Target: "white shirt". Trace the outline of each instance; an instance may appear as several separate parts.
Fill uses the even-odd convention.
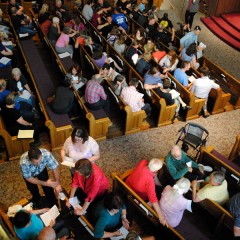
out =
[[[219,85],[214,82],[214,81],[209,79],[209,77],[205,76],[201,77],[203,78],[199,78],[195,80],[190,91],[194,93],[196,97],[200,98],[204,98],[204,99],[208,98],[209,93],[212,88],[217,89],[219,88]]]
[[[171,62],[167,55],[166,55],[160,60],[159,65],[163,67],[165,66],[166,68],[170,68],[170,71],[174,71],[177,67],[179,61],[177,58],[172,66],[171,67]]]
[[[122,89],[121,96],[126,104],[130,106],[132,110],[132,112],[136,112],[141,110],[141,109],[144,105],[142,99],[144,95],[144,94],[139,93],[134,86],[130,86]]]

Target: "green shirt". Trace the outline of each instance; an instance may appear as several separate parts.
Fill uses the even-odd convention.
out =
[[[188,167],[186,164],[186,163],[191,161],[192,163],[192,168],[196,168],[197,169],[199,168],[198,164],[193,161],[182,151],[182,158],[179,160],[175,159],[169,151],[169,153],[166,157],[166,165],[171,175],[174,179],[175,180],[179,179],[185,175],[188,171]]]

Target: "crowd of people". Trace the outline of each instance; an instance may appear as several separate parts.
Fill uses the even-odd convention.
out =
[[[208,95],[212,88],[218,89],[219,85],[209,78],[211,73],[207,67],[200,68],[201,77],[190,83],[186,72],[191,68],[199,69],[198,53],[202,54],[203,48],[198,45],[198,36],[201,32],[201,27],[195,26],[191,32],[193,18],[198,9],[199,0],[190,0],[186,13],[186,30],[181,37],[180,46],[177,46],[174,40],[176,32],[166,12],[162,18],[157,17],[156,7],[149,5],[147,0],[142,0],[138,6],[135,1],[117,0],[112,7],[106,0],[88,0],[84,7],[77,1],[77,6],[81,8],[83,16],[94,25],[116,50],[121,55],[129,62],[144,79],[144,89],[149,90],[153,89],[160,97],[165,99],[167,105],[177,104],[176,118],[180,109],[187,110],[192,109],[181,98],[177,90],[169,81],[169,74],[173,75],[182,85],[194,93],[196,98],[205,99],[205,104],[203,108],[204,117],[208,117],[207,104]],[[103,47],[94,42],[83,22],[76,16],[71,14],[61,0],[56,0],[52,10],[46,3],[42,4],[39,14],[38,20],[42,30],[47,36],[58,54],[66,52],[74,59],[75,49],[82,45],[100,70],[98,74],[94,74],[91,79],[86,80],[82,75],[81,67],[77,64],[72,66],[65,78],[64,85],[57,88],[55,95],[50,97],[48,101],[53,111],[58,114],[71,113],[75,106],[73,87],[80,92],[84,91],[84,95],[87,108],[94,110],[103,109],[108,114],[110,110],[110,104],[108,92],[101,84],[103,79],[107,79],[112,85],[116,95],[121,96],[124,102],[130,106],[133,112],[144,110],[147,116],[151,115],[151,106],[144,102],[144,95],[138,91],[138,80],[134,78],[128,79],[124,71],[124,67],[105,53]],[[130,187],[145,201],[149,201],[156,212],[162,225],[177,227],[181,221],[184,211],[191,200],[196,203],[208,198],[222,205],[228,203],[228,209],[235,218],[234,229],[234,236],[240,236],[239,202],[240,194],[233,196],[230,200],[224,173],[220,171],[212,172],[208,178],[205,167],[191,160],[178,146],[174,146],[166,157],[166,166],[173,180],[165,186],[158,180],[158,173],[164,164],[160,159],[141,160],[127,179],[126,184]],[[7,130],[14,137],[20,129],[34,129],[34,135],[35,145],[27,152],[23,154],[20,160],[21,173],[28,189],[32,196],[32,200],[36,209],[42,204],[38,186],[42,186],[49,207],[58,206],[57,196],[63,191],[58,169],[58,163],[51,153],[39,147],[39,130],[34,121],[39,117],[36,107],[36,98],[26,79],[18,67],[14,57],[14,45],[6,47],[4,43],[11,33],[5,23],[1,21],[0,36],[0,57],[8,56],[11,60],[12,70],[12,76],[7,85],[5,79],[0,79],[0,99],[2,114]],[[118,230],[122,225],[128,230],[130,226],[127,209],[121,196],[109,192],[110,181],[97,165],[100,155],[99,147],[96,141],[88,135],[85,129],[77,128],[72,131],[71,137],[67,138],[61,151],[61,160],[64,161],[66,156],[72,159],[76,167],[71,168],[72,181],[70,198],[77,196],[83,208],[74,210],[74,215],[79,216],[84,215],[89,212],[93,213],[94,231],[94,238],[106,238],[122,235]],[[48,207],[30,212],[20,210],[13,219],[14,229],[20,239],[44,239],[47,234],[51,239],[62,238],[70,233],[60,222],[54,222],[45,228],[37,215],[47,212]],[[25,14],[22,6],[14,0],[9,0],[8,13],[15,29],[18,34],[28,34],[31,38],[35,33],[30,17]],[[147,30],[147,36],[141,27],[133,33],[129,32],[127,21],[128,15]],[[126,239],[140,239],[136,232],[130,231]],[[186,194],[189,190],[192,185],[192,199],[187,199]],[[158,41],[166,45],[170,50],[166,53]],[[48,175],[47,166],[53,173],[53,181]],[[205,180],[200,189],[198,179]],[[71,208],[71,203],[67,199],[66,204],[67,208]],[[179,66],[178,53],[183,60]],[[59,25],[62,20],[65,24],[64,29]],[[171,30],[171,35],[166,33],[165,29]],[[142,239],[153,239],[153,237],[147,237]]]

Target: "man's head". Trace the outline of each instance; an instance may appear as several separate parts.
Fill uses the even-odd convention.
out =
[[[210,180],[209,183],[214,186],[220,186],[223,182],[225,179],[225,174],[221,171],[217,171],[213,172],[210,176]]]
[[[38,236],[38,240],[55,240],[56,238],[56,234],[53,228],[49,226],[50,227],[44,227],[40,232]]]
[[[108,63],[104,63],[103,67],[102,65],[102,70],[104,75],[108,75],[111,67],[110,66]]]
[[[4,79],[0,79],[0,91],[4,91],[6,88],[6,81]]]
[[[205,76],[209,76],[210,72],[209,68],[204,66],[205,67],[203,67],[199,70],[202,75]]]
[[[40,150],[41,149],[36,148],[32,148],[28,151],[28,155],[29,159],[32,163],[33,164],[37,166],[41,163],[42,159],[42,154]]]
[[[156,173],[162,168],[163,164],[162,160],[155,158],[151,160],[150,161],[148,165],[148,169],[153,173]]]
[[[190,68],[191,67],[190,62],[186,61],[183,61],[181,64],[181,69],[184,71],[188,71]]]
[[[14,104],[15,104],[15,97],[13,93],[10,93],[6,96],[5,101],[6,105],[10,106]]]
[[[102,6],[104,1],[102,0],[98,0],[98,4],[101,6]]]
[[[16,4],[16,0],[9,0],[9,2],[11,5],[15,5]]]
[[[134,86],[136,88],[138,85],[138,79],[134,78],[132,78],[129,83],[129,86]]]
[[[89,177],[93,172],[93,168],[91,163],[88,159],[84,158],[79,160],[78,160],[75,165],[75,171],[76,171],[81,175],[85,177]]]
[[[113,23],[112,22],[112,16],[111,15],[107,15],[107,18],[106,19],[109,24]]]
[[[164,28],[165,27],[161,24],[159,24],[157,29],[158,29],[159,32],[162,32]]]
[[[61,8],[62,4],[62,1],[60,0],[56,0],[56,7]]]
[[[20,211],[16,213],[13,219],[13,225],[17,228],[21,228],[19,229],[26,227],[26,225],[30,222],[31,216],[31,214],[29,212],[25,211]]]
[[[103,79],[101,75],[102,74],[96,74],[92,76],[92,80],[97,82],[100,83],[101,83]]]
[[[120,74],[119,74],[115,77],[114,82],[117,83],[117,82],[121,83],[126,80],[125,76],[124,76]]]
[[[11,7],[11,11],[10,9],[12,15],[16,15],[17,11],[16,7]]]
[[[182,156],[182,152],[181,148],[177,145],[173,146],[173,148],[171,149],[171,153],[173,157],[177,160],[181,160]]]
[[[195,26],[194,31],[195,34],[198,35],[199,35],[201,31],[201,27],[199,26]]]

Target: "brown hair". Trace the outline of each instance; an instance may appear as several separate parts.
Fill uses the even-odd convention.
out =
[[[88,159],[84,158],[79,160],[78,160],[75,165],[75,170],[81,174],[82,175],[86,177],[92,174],[93,172],[93,168],[91,163]]]
[[[172,66],[175,62],[177,58],[177,55],[175,51],[174,50],[170,50],[168,53],[168,55],[172,57],[171,62],[170,60],[171,64],[170,66],[172,67]]]

